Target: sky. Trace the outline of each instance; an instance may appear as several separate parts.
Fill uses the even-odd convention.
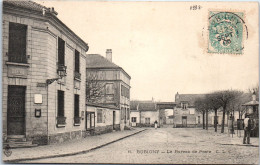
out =
[[[258,5],[254,3],[230,2],[227,3],[207,2],[124,2],[112,1],[108,2],[102,1],[97,2],[91,1],[41,1],[35,1],[47,7],[54,7],[58,14],[58,18],[62,21],[73,31],[89,45],[89,54],[100,54],[104,56],[106,49],[112,49],[113,55],[113,62],[123,68],[131,77],[131,99],[146,100],[150,100],[153,98],[157,101],[174,101],[175,93],[186,94],[196,94],[212,92],[217,90],[232,89],[246,90],[257,85],[259,79],[259,75],[258,28]],[[244,18],[248,31],[248,39],[244,36],[243,40],[244,50],[242,55],[226,54],[213,54],[207,52],[208,42],[208,15],[210,10],[219,11],[245,12]],[[201,5],[201,10],[190,10],[190,5]]]

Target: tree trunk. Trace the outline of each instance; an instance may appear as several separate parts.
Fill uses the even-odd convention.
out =
[[[205,129],[205,111],[203,111],[203,129]]]
[[[226,109],[224,107],[223,109],[223,113],[222,124],[221,133],[224,133],[224,129],[225,119],[225,113]]]
[[[217,121],[218,123],[217,118],[217,109],[215,109],[214,123],[215,132],[217,132]]]
[[[206,110],[206,130],[208,130],[208,110]]]

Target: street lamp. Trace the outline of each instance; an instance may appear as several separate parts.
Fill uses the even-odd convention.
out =
[[[58,67],[57,72],[59,77],[58,78],[48,79],[46,81],[47,86],[50,84],[54,83],[53,82],[58,80],[61,79],[67,75],[66,71],[67,67],[63,65],[58,65]]]

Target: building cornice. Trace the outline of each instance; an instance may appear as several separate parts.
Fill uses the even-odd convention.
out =
[[[33,10],[30,10],[26,8],[15,6],[17,7],[11,6],[7,5],[9,4],[4,4],[3,7],[3,14],[7,14],[24,17],[27,18],[49,23],[64,34],[67,37],[77,45],[81,45],[80,46],[86,53],[88,50],[88,44],[86,43],[69,28],[60,20],[54,14],[50,12],[46,12],[44,17],[42,14],[42,12]]]
[[[125,71],[122,67],[86,67],[87,70],[104,70],[108,71],[106,70],[113,71],[122,71],[130,80],[131,78],[131,76],[126,72]]]

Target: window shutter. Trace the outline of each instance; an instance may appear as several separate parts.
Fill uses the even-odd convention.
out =
[[[9,26],[9,54],[8,52],[10,62],[25,63],[27,62],[26,55],[26,50],[27,26],[25,25],[15,23],[11,23],[10,21]]]
[[[64,117],[64,91],[62,91],[58,90],[58,117]]]
[[[75,72],[80,73],[80,55],[78,51],[76,49],[75,51]]]
[[[64,66],[65,66],[65,41],[60,38],[58,38],[58,64]]]
[[[75,94],[74,97],[74,117],[79,117],[79,95]]]

